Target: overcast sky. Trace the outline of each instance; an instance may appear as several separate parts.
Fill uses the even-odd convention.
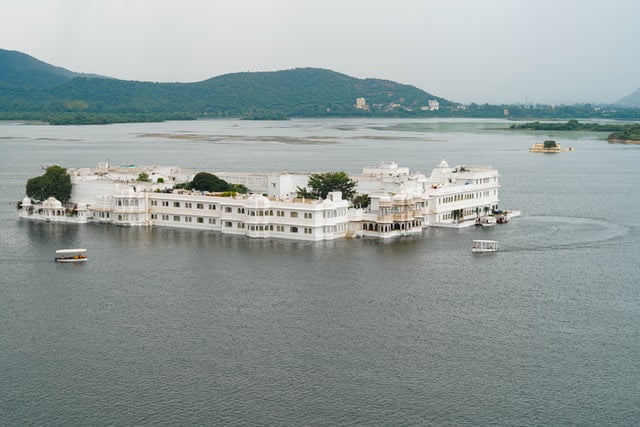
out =
[[[231,72],[277,70],[298,67],[321,67],[360,77],[384,78],[416,86],[433,94],[460,102],[492,103],[529,102],[538,103],[612,102],[640,88],[640,0],[362,0],[146,0],[4,0],[0,9],[0,48],[22,51],[46,62],[80,72],[95,73],[123,79],[157,81],[196,81]]]

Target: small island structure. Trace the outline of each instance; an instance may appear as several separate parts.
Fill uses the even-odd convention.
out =
[[[536,143],[531,147],[529,149],[530,152],[539,153],[557,153],[570,151],[574,151],[574,147],[565,148],[561,148],[560,144],[558,144],[553,140],[546,140],[542,143]]]
[[[607,139],[609,143],[635,144],[640,144],[640,124],[631,124],[628,128],[624,130],[619,132],[615,132],[609,135]]]

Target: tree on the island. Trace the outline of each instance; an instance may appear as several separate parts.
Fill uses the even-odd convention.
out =
[[[544,143],[544,147],[545,149],[549,149],[557,147],[556,141],[552,140],[545,140]]]
[[[210,173],[204,172],[198,172],[194,177],[189,184],[188,188],[200,191],[217,192],[229,191],[229,184],[225,181],[219,178],[215,175]]]
[[[248,193],[248,189],[245,185],[241,184],[236,184],[228,183],[229,187],[229,191],[239,193],[244,194]]]
[[[147,173],[143,172],[141,172],[138,176],[136,180],[139,182],[148,182],[150,181],[149,176]]]
[[[352,202],[355,207],[365,208],[369,206],[370,204],[370,199],[369,195],[365,194],[359,194],[353,198]]]
[[[231,184],[213,174],[205,172],[198,172],[187,186],[188,189],[201,191],[216,192],[228,192],[247,193],[248,191],[247,187],[241,184]]]
[[[63,203],[70,199],[72,188],[70,177],[67,173],[66,169],[56,165],[47,168],[44,175],[32,178],[27,181],[26,188],[26,192],[28,196],[38,200],[44,200],[50,197],[54,197]]]
[[[300,197],[315,198],[325,199],[329,192],[338,191],[342,192],[342,197],[348,200],[353,199],[355,192],[356,182],[350,178],[344,171],[337,172],[315,173],[310,176],[306,188],[297,187],[297,191]]]

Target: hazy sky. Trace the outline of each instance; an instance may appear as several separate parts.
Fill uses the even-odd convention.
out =
[[[636,90],[640,85],[640,0],[634,0],[365,0],[146,0],[3,0],[0,9],[0,48],[22,51],[44,61],[76,71],[101,74],[122,79],[158,81],[196,81],[231,72],[276,70],[298,67],[323,67],[358,77],[384,78],[416,86],[438,96],[464,103],[540,102],[544,103],[611,102]]]

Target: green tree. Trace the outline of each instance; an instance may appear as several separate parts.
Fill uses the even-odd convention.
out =
[[[229,187],[229,191],[238,193],[243,194],[244,194],[248,193],[248,189],[245,185],[241,184],[236,184],[228,183]]]
[[[545,140],[544,143],[544,148],[547,149],[554,148],[557,146],[556,141],[552,140]]]
[[[149,176],[147,173],[143,172],[139,174],[137,178],[137,181],[142,182],[148,182],[150,181]]]
[[[72,187],[70,176],[67,174],[66,169],[56,165],[47,168],[44,175],[32,178],[27,181],[26,188],[26,192],[28,196],[38,200],[44,200],[52,196],[62,202],[66,202],[70,198]]]
[[[370,199],[369,195],[365,194],[362,194],[355,196],[352,202],[354,206],[364,208],[368,207],[370,204]]]
[[[343,198],[349,200],[353,198],[355,193],[356,182],[350,178],[345,172],[341,171],[337,172],[329,172],[312,174],[309,179],[307,184],[307,188],[302,188],[298,187],[297,190],[300,196],[312,198],[326,198],[329,192],[337,191],[341,191]]]
[[[201,191],[218,192],[230,191],[229,183],[225,181],[210,173],[204,172],[197,173],[189,184],[189,189]]]

